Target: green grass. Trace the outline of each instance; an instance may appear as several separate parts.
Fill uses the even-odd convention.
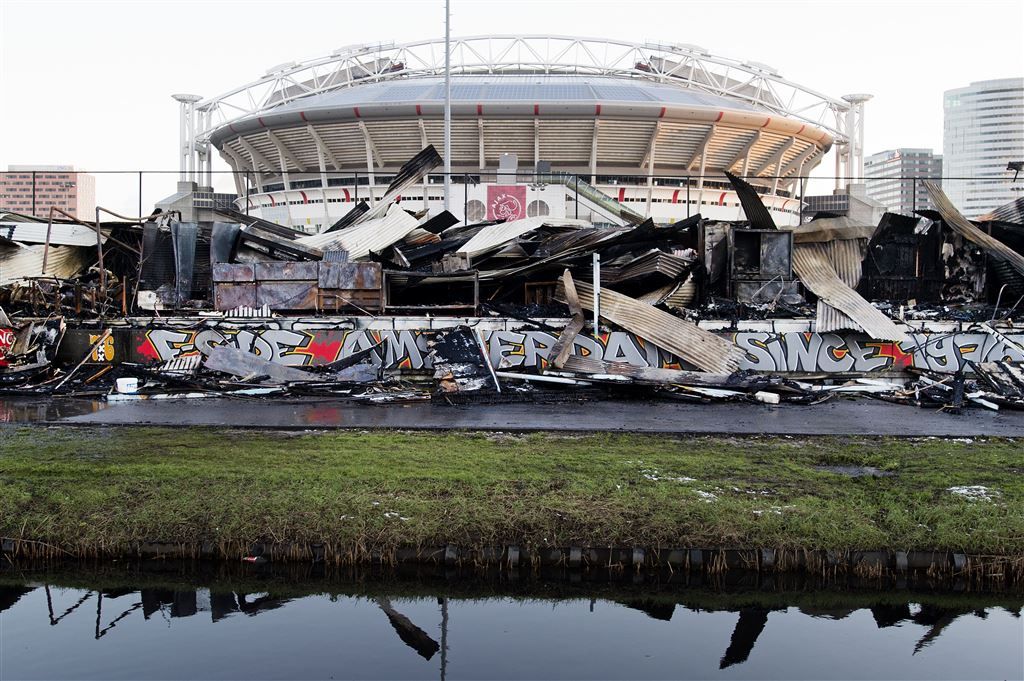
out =
[[[607,434],[582,436],[394,433],[301,433],[133,428],[74,429],[0,428],[0,535],[43,542],[74,552],[114,552],[136,541],[247,543],[258,541],[321,542],[337,547],[387,550],[402,545],[524,545],[760,547],[826,549],[934,549],[1017,557],[1024,556],[1024,456],[1020,442],[996,439],[963,442],[942,439],[673,437]],[[851,478],[815,469],[819,464],[872,466],[895,474],[884,478]],[[991,501],[966,499],[946,491],[954,485],[983,485],[994,492]]]

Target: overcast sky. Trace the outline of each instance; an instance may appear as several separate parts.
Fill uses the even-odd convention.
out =
[[[210,97],[261,76],[269,66],[325,55],[340,47],[356,43],[443,37],[443,0],[240,0],[92,2],[88,1],[0,0],[0,170],[11,164],[71,164],[87,170],[177,169],[178,109],[170,94],[183,91]],[[836,97],[856,91],[874,94],[866,115],[866,152],[898,147],[942,148],[942,92],[975,81],[1024,75],[1024,2],[1013,0],[842,2],[837,1],[641,0],[452,0],[452,35],[544,33],[697,44],[718,55],[770,64],[788,79]],[[136,208],[136,182],[103,177],[98,180],[98,202],[125,210]],[[174,175],[145,179],[144,208],[174,191]],[[831,158],[819,166],[819,173],[832,174]]]

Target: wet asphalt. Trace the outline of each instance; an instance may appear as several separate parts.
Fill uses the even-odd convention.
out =
[[[319,399],[266,400],[217,398],[109,403],[100,400],[0,398],[0,423],[81,426],[181,426],[282,429],[356,429],[621,432],[684,434],[769,435],[873,435],[971,437],[1024,437],[1024,412],[970,409],[959,415],[865,399],[842,399],[816,405],[695,404],[670,402],[615,401],[450,405],[425,402],[387,405],[370,405]]]

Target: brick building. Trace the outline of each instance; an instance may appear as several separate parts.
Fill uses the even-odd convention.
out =
[[[80,172],[75,172],[73,166],[63,165],[9,165],[7,172],[0,173],[0,210],[47,218],[51,205],[81,219],[90,219],[94,217],[96,201],[94,176]]]

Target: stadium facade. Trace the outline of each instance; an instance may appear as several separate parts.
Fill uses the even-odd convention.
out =
[[[835,99],[791,82],[766,65],[717,57],[698,47],[551,36],[486,36],[452,40],[452,213],[468,221],[510,216],[576,216],[602,223],[607,217],[580,187],[593,188],[662,223],[697,214],[719,219],[743,219],[742,210],[722,171],[731,170],[756,186],[778,224],[797,224],[801,210],[801,180],[835,148],[837,187],[861,176],[864,95]],[[260,79],[210,99],[178,94],[182,109],[181,179],[212,187],[212,163],[215,152],[234,170],[239,210],[313,233],[336,221],[358,201],[380,199],[397,169],[429,143],[442,149],[444,98],[444,41],[432,40],[400,45],[382,44],[345,48],[323,58],[277,66]],[[409,207],[439,209],[444,203],[441,174],[402,197]]]

